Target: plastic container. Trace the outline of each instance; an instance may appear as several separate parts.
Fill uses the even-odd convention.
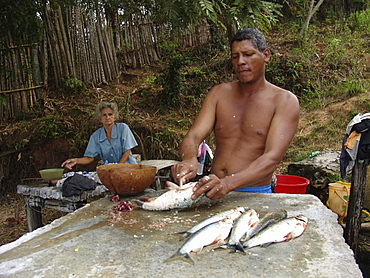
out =
[[[44,169],[39,171],[39,172],[41,176],[44,181],[48,181],[56,179],[61,179],[63,174],[64,168],[54,168],[52,169]]]
[[[274,188],[274,192],[277,193],[299,194],[305,194],[306,192],[307,186],[309,185],[310,181],[306,178],[297,176],[289,175],[276,175],[276,185]]]
[[[349,183],[341,182],[338,182],[334,183],[329,183],[329,197],[326,203],[327,206],[335,213],[339,216],[342,217],[346,217],[348,208],[348,202],[350,194],[350,190],[351,184]]]

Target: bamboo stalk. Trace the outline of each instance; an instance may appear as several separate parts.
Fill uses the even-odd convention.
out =
[[[64,43],[64,38],[62,33],[63,25],[63,20],[60,8],[58,5],[58,9],[54,10],[55,29],[55,33],[58,43],[59,55],[58,59],[61,67],[62,69],[62,76],[69,75],[70,75],[70,72],[68,68],[68,64],[66,62],[67,58],[66,51]]]
[[[16,92],[25,91],[32,90],[44,87],[44,85],[37,85],[39,86],[35,86],[27,88],[22,88],[10,90],[4,91],[0,91],[0,94],[12,93]]]

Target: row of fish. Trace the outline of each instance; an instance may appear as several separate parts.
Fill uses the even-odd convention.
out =
[[[259,219],[258,213],[253,209],[240,207],[221,212],[201,222],[182,234],[182,239],[187,239],[180,249],[173,255],[164,262],[168,262],[179,259],[192,264],[194,263],[190,256],[190,252],[198,253],[206,246],[217,243],[219,247],[215,249],[231,249],[231,252],[241,252],[245,255],[245,249],[251,248],[257,246],[267,246],[272,243],[279,242],[288,241],[300,236],[304,231],[307,225],[307,218],[303,215],[287,218],[287,212],[284,210],[268,213],[263,218]],[[224,242],[228,239],[227,243]]]

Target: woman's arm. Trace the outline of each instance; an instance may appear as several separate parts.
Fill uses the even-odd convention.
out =
[[[125,163],[127,160],[130,154],[131,150],[128,150],[124,152],[118,162],[119,163]]]
[[[68,159],[61,164],[61,167],[66,168],[70,170],[72,170],[72,167],[77,164],[85,165],[90,163],[94,161],[94,158],[92,157],[83,156],[85,157],[77,158],[72,158]]]

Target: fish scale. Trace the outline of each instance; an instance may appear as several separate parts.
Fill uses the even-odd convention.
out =
[[[185,239],[204,227],[210,224],[221,220],[227,217],[233,220],[237,218],[245,211],[245,207],[239,207],[235,208],[220,212],[211,217],[208,218],[202,221],[185,232],[182,232],[178,234],[183,234],[181,239]]]
[[[152,199],[147,202],[143,202],[139,200],[134,200],[132,201],[134,205],[139,207],[145,210],[159,211],[175,209],[181,209],[190,207],[204,196],[203,194],[194,201],[191,197],[193,193],[193,189],[197,182],[192,182],[185,184],[180,187],[172,182],[167,182],[169,190],[155,199]]]
[[[303,233],[307,225],[308,219],[302,215],[297,215],[299,216],[284,219],[276,223],[269,226],[253,237],[245,242],[243,242],[243,248],[246,249],[251,248],[257,246],[266,246],[272,243],[279,242],[288,241],[298,237]]]
[[[194,261],[191,259],[190,254],[191,252],[198,253],[206,246],[210,245],[217,242],[225,240],[229,234],[233,224],[233,220],[229,218],[226,218],[220,221],[212,223],[199,230],[190,237],[175,254],[170,257],[163,262],[168,262],[180,259],[188,263],[194,264]]]
[[[242,252],[245,253],[243,247],[240,242],[240,240],[259,220],[258,214],[254,209],[250,209],[246,211],[235,221],[235,222],[233,226],[229,240],[227,244],[226,243],[226,248],[231,248]]]

